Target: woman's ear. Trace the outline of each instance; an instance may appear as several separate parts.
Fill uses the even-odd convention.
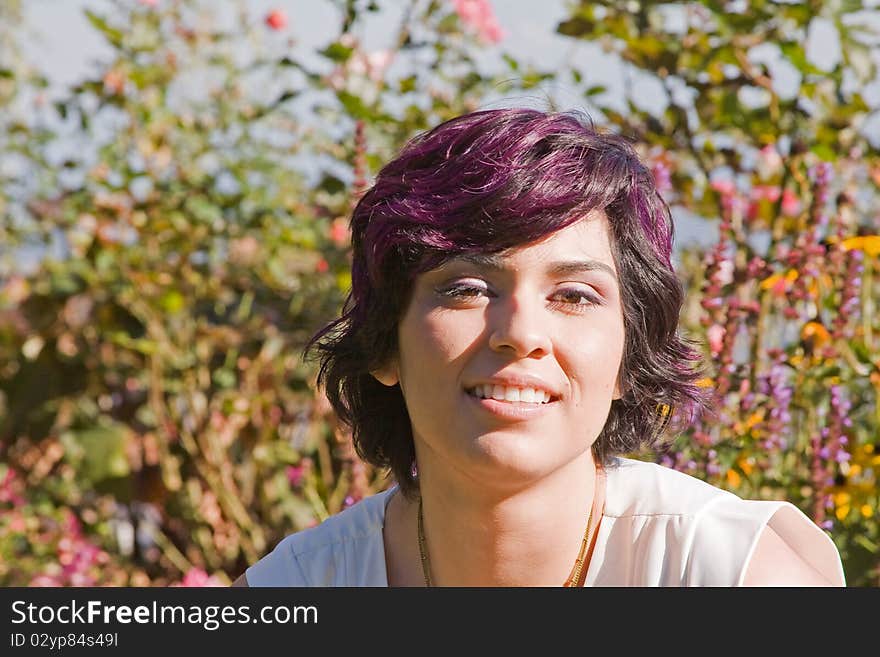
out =
[[[395,358],[390,358],[388,364],[376,370],[370,372],[375,379],[381,383],[389,387],[396,385],[399,381],[399,377],[398,366]]]

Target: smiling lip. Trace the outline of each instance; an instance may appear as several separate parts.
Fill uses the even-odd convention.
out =
[[[542,379],[531,375],[513,374],[498,375],[473,382],[466,386],[466,390],[472,390],[478,385],[483,385],[487,384],[495,386],[523,388],[531,388],[541,391],[545,391],[550,394],[550,402],[558,400],[560,396],[559,392]]]
[[[556,401],[552,397],[550,402],[544,403],[512,402],[500,401],[489,398],[481,398],[465,391],[465,397],[481,409],[499,418],[511,421],[526,421],[542,416],[555,406]]]

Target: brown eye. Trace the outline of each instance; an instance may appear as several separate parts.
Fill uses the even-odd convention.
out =
[[[562,301],[555,302],[570,308],[585,309],[602,303],[594,296],[580,289],[572,288],[562,290],[554,296]]]
[[[462,299],[473,298],[488,292],[487,288],[477,286],[469,284],[456,284],[446,288],[438,290],[438,293],[446,297],[454,299]]]

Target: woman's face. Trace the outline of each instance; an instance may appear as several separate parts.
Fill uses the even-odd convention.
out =
[[[597,438],[606,421],[612,400],[619,398],[618,377],[624,346],[624,327],[618,278],[612,254],[607,217],[597,212],[539,241],[496,256],[459,257],[417,277],[410,303],[398,327],[399,353],[387,367],[373,375],[388,386],[399,382],[411,420],[420,473],[442,470],[487,484],[506,486],[529,483],[548,475],[583,454]]]

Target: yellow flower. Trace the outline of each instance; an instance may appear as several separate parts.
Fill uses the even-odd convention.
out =
[[[752,414],[748,419],[745,426],[749,429],[751,429],[758,424],[764,419],[764,415],[763,411],[759,411]]]
[[[820,323],[813,321],[804,324],[801,333],[801,338],[805,340],[808,339],[812,339],[821,344],[827,341],[830,337],[828,330]]]
[[[867,504],[865,504],[860,507],[860,512],[865,518],[869,518],[873,516],[874,512],[873,508]]]
[[[695,382],[698,387],[709,388],[713,386],[714,382],[712,378],[708,377],[705,377],[700,379]]]
[[[813,277],[808,286],[808,291],[811,297],[812,298],[817,299],[819,295],[819,281]],[[825,289],[830,289],[833,287],[833,283],[831,279],[826,273],[821,276],[821,282]]]
[[[846,250],[857,249],[862,251],[869,255],[874,256],[880,255],[880,235],[868,235],[849,238],[841,243]]]
[[[761,281],[760,286],[762,290],[768,290],[779,284],[784,280],[785,289],[798,278],[799,275],[796,269],[789,269],[783,276],[783,272],[778,272],[771,275]]]
[[[741,477],[734,469],[729,469],[726,474],[727,480],[730,486],[736,488],[741,484]]]
[[[846,504],[837,508],[835,511],[835,514],[839,521],[843,521],[848,516],[851,509],[850,505]]]

